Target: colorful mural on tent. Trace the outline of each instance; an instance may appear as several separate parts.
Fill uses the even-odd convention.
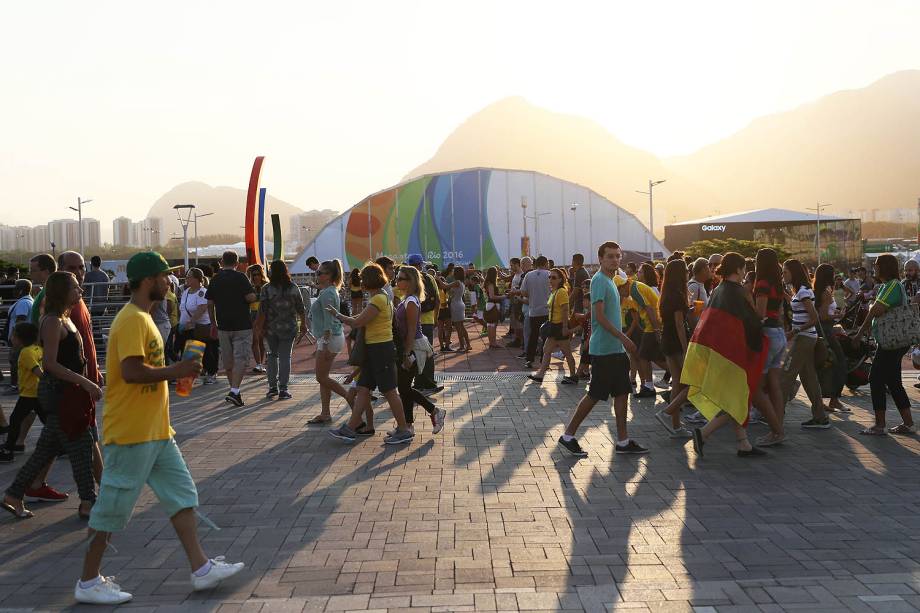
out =
[[[426,260],[442,266],[450,262],[466,264],[472,262],[479,270],[494,265],[506,267],[512,257],[520,256],[522,247],[560,262],[568,260],[574,252],[584,253],[587,262],[596,262],[596,245],[605,240],[616,240],[625,250],[644,251],[650,239],[657,254],[667,254],[663,246],[634,215],[586,187],[533,171],[479,168],[424,176],[393,187],[367,197],[324,227],[293,264],[291,272],[305,272],[303,261],[309,255],[322,259],[340,258],[348,269],[361,266],[367,261],[385,255],[401,262],[410,253],[421,253]]]
[[[409,253],[422,253],[428,261],[473,261],[479,268],[500,264],[500,260],[488,230],[486,193],[488,189],[489,172],[470,172],[426,177],[375,195],[351,210],[346,223],[345,246],[349,267],[360,266],[369,258],[385,254],[398,259]]]

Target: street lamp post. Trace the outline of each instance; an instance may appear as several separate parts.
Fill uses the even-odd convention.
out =
[[[654,181],[649,178],[648,185],[648,191],[636,190],[637,193],[647,194],[649,197],[649,232],[646,241],[648,247],[649,259],[652,259],[653,238],[654,234],[653,202],[653,188],[667,181],[663,180]]]
[[[78,229],[80,253],[84,256],[84,243],[82,223],[82,206],[91,202],[92,202],[92,199],[82,200],[79,196],[78,198],[77,207],[67,207],[78,213]]]
[[[824,203],[816,202],[816,207],[810,207],[807,209],[816,211],[816,228],[815,247],[817,264],[821,265],[820,240],[820,233],[821,211],[825,208],[833,205],[830,203]]]
[[[577,234],[576,215],[577,209],[580,205],[576,202],[573,202],[570,207],[573,214],[573,238],[574,236],[577,244]],[[565,232],[563,232],[563,259],[569,255],[566,249],[565,236]],[[574,248],[573,251],[574,254]]]
[[[197,225],[199,217],[204,217],[209,216],[215,213],[204,213],[199,215],[196,211],[194,214],[194,230],[195,252],[195,260],[196,268],[199,264],[199,252],[198,229]]]
[[[188,238],[188,227],[195,209],[196,208],[194,204],[178,204],[173,207],[177,212],[177,216],[183,230],[183,240],[184,262],[185,271],[187,272],[189,268],[189,257],[188,253],[189,249]],[[186,215],[185,219],[182,218],[182,214],[184,211]]]
[[[527,218],[526,214],[527,204],[526,197],[522,195],[521,200],[523,230],[523,234],[521,242],[521,257],[528,256],[530,251],[527,233]],[[527,252],[524,251],[525,243],[527,246]]]

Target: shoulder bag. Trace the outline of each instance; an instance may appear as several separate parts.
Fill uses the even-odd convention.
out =
[[[910,304],[906,297],[906,293],[902,285],[902,303],[897,306],[890,307],[885,314],[875,319],[875,336],[880,348],[886,350],[899,349],[920,343],[920,317],[917,312]]]
[[[194,318],[187,307],[187,301],[189,290],[187,287],[183,295],[182,307],[188,315],[193,327],[192,330],[192,335],[193,339],[202,342],[206,342],[214,340],[211,335],[212,324],[199,324],[195,323]]]
[[[553,313],[554,303],[557,290],[551,296],[549,309],[549,320],[543,323],[540,328],[540,337],[543,339],[558,339],[562,334],[562,323],[552,323],[551,321]]]

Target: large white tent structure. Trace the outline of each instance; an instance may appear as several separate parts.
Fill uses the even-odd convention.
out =
[[[584,253],[587,262],[596,263],[596,246],[609,239],[618,242],[624,250],[647,253],[649,244],[655,256],[667,255],[668,251],[635,216],[587,187],[533,171],[476,168],[419,177],[367,197],[327,224],[294,262],[292,273],[306,272],[305,259],[312,255],[320,260],[340,258],[347,270],[384,254],[400,262],[409,253],[421,253],[425,259],[441,266],[451,262],[466,264],[472,261],[476,267],[507,266],[511,257],[520,256],[526,249],[532,256],[541,254],[560,263],[568,262],[574,252]]]

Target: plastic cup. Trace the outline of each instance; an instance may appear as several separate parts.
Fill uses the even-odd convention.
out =
[[[697,316],[701,315],[704,305],[704,301],[700,300],[695,300],[694,303],[694,314]]]
[[[197,340],[190,340],[186,342],[182,357],[183,360],[194,359],[201,361],[206,347],[205,343]],[[188,377],[178,378],[176,386],[176,393],[180,396],[187,397],[190,393],[192,389],[195,377]]]

